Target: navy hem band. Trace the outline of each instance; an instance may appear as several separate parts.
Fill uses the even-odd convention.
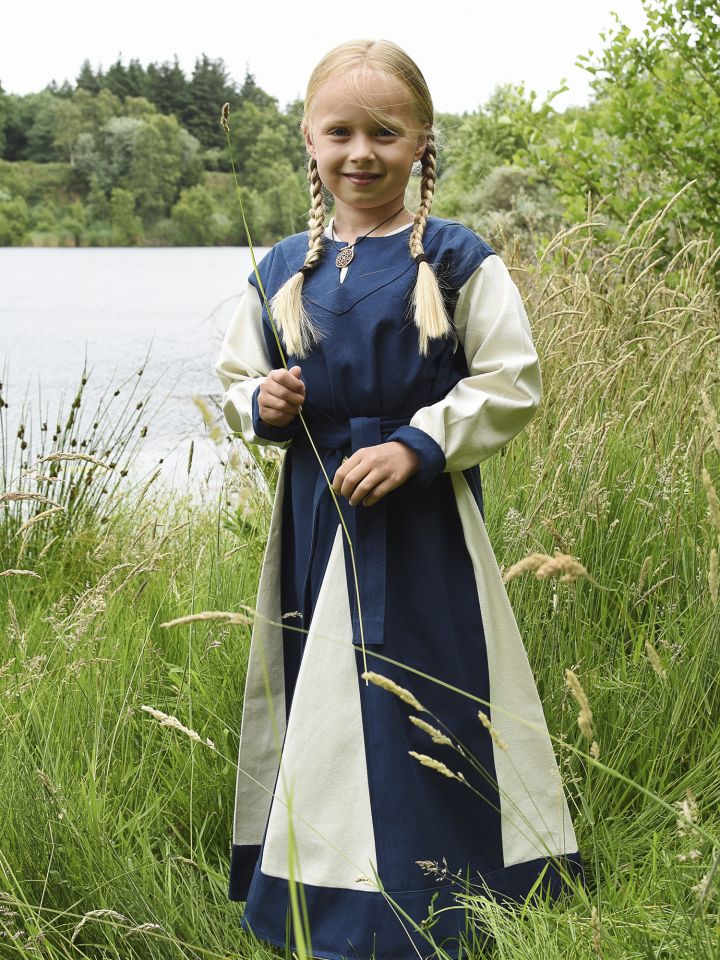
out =
[[[420,933],[399,922],[393,907],[379,891],[341,889],[303,884],[303,891],[307,905],[313,955],[331,960],[368,960],[372,956],[391,956],[400,960],[427,955],[432,944]],[[541,876],[535,895],[555,899],[571,890],[575,880],[584,885],[584,871],[581,856],[576,852],[563,857],[541,858],[492,871],[482,878],[470,872],[470,891],[473,896],[489,896],[501,903],[523,903]],[[464,883],[453,881],[417,890],[387,891],[387,895],[420,926],[431,910],[434,919],[426,928],[432,939],[452,957],[457,957],[460,948],[459,933],[466,928],[459,914],[466,909]],[[284,928],[289,909],[288,880],[261,873],[258,865],[240,926],[257,938],[284,948],[276,932]],[[291,948],[296,950],[291,931],[289,938]]]

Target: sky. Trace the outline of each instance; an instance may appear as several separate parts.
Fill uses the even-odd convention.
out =
[[[522,83],[542,97],[565,81],[570,89],[552,101],[557,109],[589,101],[588,75],[574,64],[578,54],[602,50],[601,34],[614,26],[612,10],[637,34],[646,23],[641,0],[494,0],[415,0],[413,4],[388,0],[339,0],[320,2],[202,0],[197,4],[147,0],[128,0],[113,8],[96,0],[38,1],[8,4],[0,37],[0,82],[5,91],[20,94],[39,91],[52,80],[74,82],[84,58],[105,69],[119,58],[126,64],[134,58],[143,63],[172,61],[175,54],[188,77],[198,56],[221,58],[238,84],[249,69],[261,87],[279,100],[281,106],[303,96],[307,79],[316,62],[335,44],[357,38],[390,39],[404,48],[423,71],[438,111],[459,113],[476,110],[499,83]]]

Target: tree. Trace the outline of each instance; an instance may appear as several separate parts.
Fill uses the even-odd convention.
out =
[[[185,111],[188,107],[190,96],[188,81],[179,64],[176,54],[173,63],[165,62],[159,66],[152,64],[148,65],[146,76],[147,96],[149,100],[155,104],[160,112],[167,115],[174,114],[178,120],[182,122]]]
[[[237,98],[235,87],[230,78],[229,73],[222,59],[212,60],[204,54],[196,61],[189,87],[190,98],[187,109],[183,112],[182,121],[187,128],[200,142],[206,148],[216,146],[222,141],[222,131],[219,121],[220,111],[223,104]]]
[[[602,36],[605,46],[597,55],[592,51],[577,60],[591,74],[594,99],[588,109],[571,111],[564,117],[555,117],[528,147],[527,162],[550,176],[561,190],[571,215],[581,215],[588,191],[594,199],[605,198],[604,209],[621,228],[642,201],[647,215],[660,210],[672,196],[693,179],[698,182],[674,204],[672,217],[688,234],[702,229],[720,238],[717,211],[720,204],[720,25],[716,5],[693,0],[643,0],[648,23],[642,35],[635,38],[615,14],[616,27]]]
[[[111,225],[111,237],[113,245],[120,246],[134,245],[142,234],[142,224],[140,218],[135,215],[135,198],[132,192],[119,186],[112,189],[110,200],[109,217]]]
[[[215,209],[211,194],[204,186],[199,184],[181,191],[179,199],[172,209],[171,216],[176,227],[178,244],[185,246],[203,246],[212,244],[215,232],[214,227],[214,217]]]
[[[132,145],[132,157],[126,179],[122,184],[132,191],[137,200],[138,211],[146,224],[168,213],[178,197],[181,186],[189,185],[186,181],[202,171],[187,156],[190,143],[187,132],[182,129],[175,118],[158,115],[146,119],[136,131]]]
[[[20,246],[25,242],[29,223],[29,214],[26,201],[23,197],[17,196],[13,197],[6,191],[0,188],[0,246]]]
[[[97,75],[93,70],[92,66],[89,60],[85,59],[82,64],[78,75],[76,79],[76,88],[83,89],[93,95],[98,95],[102,86],[102,69],[98,68]]]

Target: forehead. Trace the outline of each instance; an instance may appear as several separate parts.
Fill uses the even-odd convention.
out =
[[[356,122],[370,120],[379,115],[386,118],[394,117],[408,125],[415,122],[415,112],[411,94],[408,88],[395,78],[376,72],[354,72],[333,77],[322,84],[316,91],[312,101],[310,119],[311,124],[326,122],[333,118]]]

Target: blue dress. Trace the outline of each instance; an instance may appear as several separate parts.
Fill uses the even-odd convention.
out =
[[[582,875],[582,864],[543,711],[523,644],[486,531],[479,464],[510,441],[529,421],[540,403],[542,388],[537,355],[520,295],[503,262],[477,234],[456,222],[430,217],[423,241],[453,321],[454,337],[431,340],[428,356],[421,356],[409,300],[418,270],[408,251],[408,228],[359,242],[352,265],[340,273],[330,239],[320,264],[305,278],[303,294],[308,310],[325,335],[306,358],[287,356],[288,366],[300,364],[307,391],[303,414],[328,478],[354,450],[394,439],[416,451],[421,470],[370,508],[337,498],[353,547],[351,551],[315,452],[298,417],[284,429],[267,425],[259,416],[257,397],[262,379],[282,362],[254,272],[226,335],[216,369],[224,387],[223,409],[229,425],[249,442],[275,445],[284,450],[259,585],[242,714],[228,897],[246,901],[241,927],[276,945],[295,944],[289,917],[290,837],[296,849],[294,878],[302,881],[315,957],[402,960],[433,953],[432,939],[454,957],[466,918],[455,896],[467,878],[475,891],[511,901],[524,898],[538,879],[556,897],[569,877]],[[257,266],[268,299],[303,262],[308,236],[302,232],[277,243]],[[416,706],[361,676],[367,669],[412,692]],[[441,730],[451,742],[437,741],[411,716]],[[480,722],[479,709],[491,719],[492,732]],[[422,756],[446,766],[434,770]]]

